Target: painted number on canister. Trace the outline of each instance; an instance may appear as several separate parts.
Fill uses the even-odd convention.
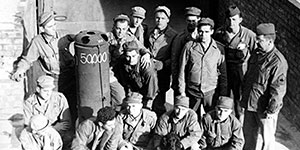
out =
[[[83,64],[91,64],[102,63],[107,61],[107,53],[105,52],[103,53],[95,54],[91,54],[81,53],[80,56],[80,62]]]

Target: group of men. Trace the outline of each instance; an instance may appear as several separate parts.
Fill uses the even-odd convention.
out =
[[[274,23],[260,23],[256,29],[256,33],[241,25],[243,19],[239,8],[235,5],[230,5],[225,13],[226,23],[215,31],[215,25],[212,19],[201,16],[201,9],[194,7],[186,7],[185,14],[187,27],[182,33],[177,33],[169,24],[171,13],[170,9],[165,6],[159,6],[154,9],[155,27],[149,30],[143,21],[146,17],[146,10],[139,6],[133,7],[130,17],[124,14],[117,15],[113,20],[113,30],[106,34],[109,43],[110,67],[111,107],[100,108],[96,116],[74,125],[69,108],[74,105],[74,100],[64,96],[68,90],[56,92],[54,87],[61,86],[70,87],[66,84],[55,84],[66,68],[72,68],[73,62],[60,60],[61,51],[68,53],[68,46],[73,37],[69,35],[62,41],[68,44],[58,44],[60,39],[55,30],[55,21],[52,13],[44,13],[39,20],[43,32],[34,38],[28,48],[28,53],[23,53],[12,76],[13,80],[19,80],[32,62],[38,59],[46,75],[38,77],[36,92],[24,102],[24,111],[26,128],[21,133],[20,140],[24,149],[44,149],[48,147],[55,149],[94,150],[99,149],[124,150],[128,149],[139,150],[165,150],[168,141],[167,136],[172,134],[176,136],[175,146],[179,149],[233,150],[253,150],[257,149],[274,150],[275,134],[278,114],[282,106],[282,101],[286,91],[286,79],[288,66],[284,57],[274,45],[276,35]],[[171,87],[174,91],[174,108],[168,111],[165,109],[166,93]],[[67,45],[62,48],[55,46],[58,45]],[[203,105],[204,112],[200,111]]]

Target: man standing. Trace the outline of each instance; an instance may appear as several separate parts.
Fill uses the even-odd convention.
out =
[[[119,117],[122,118],[123,122],[123,138],[126,142],[122,145],[128,144],[132,145],[134,148],[134,150],[152,150],[152,142],[153,138],[152,131],[155,127],[157,118],[155,113],[154,112],[147,109],[141,108],[143,107],[142,100],[142,95],[138,93],[134,92],[132,92],[126,97],[124,101],[126,109],[120,112]]]
[[[73,130],[70,112],[68,104],[66,99],[64,95],[61,93],[52,90],[55,88],[54,82],[54,78],[50,76],[45,75],[38,77],[37,84],[36,93],[32,94],[29,98],[24,101],[23,107],[25,123],[27,125],[29,125],[29,119],[33,116],[39,114],[41,114],[47,117],[51,126],[59,132],[62,137],[65,146],[69,145],[72,139],[73,135]]]
[[[200,141],[200,147],[201,149],[210,150],[242,150],[243,148],[244,142],[244,138],[242,128],[242,126],[238,119],[233,115],[231,114],[233,110],[232,111],[233,105],[233,99],[229,98],[230,97],[220,96],[216,106],[214,110],[208,113],[203,116],[201,124],[203,131],[203,135]]]
[[[11,77],[14,81],[20,81],[20,80],[28,69],[29,69],[33,62],[38,61],[42,70],[42,75],[46,75],[51,76],[55,79],[55,90],[63,93],[67,98],[72,114],[72,118],[75,120],[77,116],[77,102],[76,98],[75,69],[75,60],[69,51],[69,47],[70,43],[74,41],[73,39],[74,35],[67,35],[63,36],[57,31],[56,26],[55,16],[53,12],[44,12],[39,18],[39,25],[41,28],[41,33],[33,38],[31,42],[26,49],[22,54],[16,64],[16,67]],[[35,85],[32,83],[26,83],[30,86]],[[32,88],[35,89],[36,87]],[[36,79],[33,80],[36,81]]]
[[[63,144],[62,140],[58,132],[50,126],[49,120],[45,116],[41,114],[38,114],[31,117],[29,122],[29,126],[22,130],[21,134],[19,139],[23,150],[62,150]]]
[[[166,101],[166,93],[169,89],[170,88],[171,76],[171,47],[174,39],[177,34],[178,33],[174,30],[168,25],[170,16],[171,14],[170,9],[165,6],[158,6],[155,10],[155,21],[156,25],[155,27],[150,33],[146,43],[145,44],[147,48],[149,48],[152,53],[154,57],[154,63],[162,63],[163,65],[162,69],[157,72],[158,78],[159,93],[153,103],[153,111],[157,113],[158,116],[161,116],[166,110],[164,106],[164,105]]]
[[[145,18],[146,10],[142,7],[138,6],[134,6],[136,7],[131,8],[131,15],[130,26],[128,31],[132,34],[143,44],[144,44],[146,34],[148,33],[148,27],[145,23],[144,25],[143,22]]]
[[[114,75],[114,73],[112,70],[115,66],[121,57],[124,51],[123,48],[123,44],[127,42],[134,41],[137,43],[138,47],[142,50],[140,53],[142,57],[141,56],[142,67],[143,67],[147,68],[150,64],[150,52],[145,49],[143,44],[132,34],[128,32],[130,19],[127,15],[121,14],[116,16],[113,20],[113,22],[114,22],[112,31],[106,34],[108,38],[107,42],[109,43],[110,61],[110,84],[111,94],[112,104],[114,108],[118,105],[122,104],[122,101],[125,97],[125,93],[124,89],[120,83],[119,83]]]
[[[120,59],[116,66],[114,68],[115,75],[120,83],[124,87],[126,95],[130,93],[131,92],[138,92],[142,94],[143,96],[143,102],[144,108],[147,108],[152,109],[152,104],[158,90],[157,77],[156,70],[155,72],[153,62],[149,67],[145,68],[144,69],[141,65],[141,60],[140,49],[135,41],[130,41],[132,42],[127,42],[123,44],[124,53],[124,57]]]
[[[227,66],[228,82],[228,86],[229,94],[232,92],[234,100],[234,111],[238,119],[243,123],[243,111],[240,106],[241,94],[241,88],[244,75],[247,69],[247,65],[249,57],[256,47],[255,40],[255,36],[256,36],[254,32],[241,25],[242,19],[243,21],[242,15],[239,9],[236,5],[232,5],[228,7],[225,14],[226,18],[225,25],[217,30],[215,33],[214,38],[218,41],[225,45],[225,54]]]
[[[223,47],[218,44],[211,36],[213,33],[214,22],[209,18],[203,18],[199,21],[198,30],[199,38],[199,42],[191,41],[187,43],[184,47],[180,60],[179,79],[179,91],[181,95],[187,95],[190,99],[190,108],[193,108],[198,114],[200,119],[202,113],[199,108],[200,105],[203,104],[205,112],[208,112],[214,109],[216,95],[227,95],[227,77],[225,60]],[[218,92],[216,90],[218,86]]]
[[[97,114],[97,117],[88,119],[81,123],[79,125],[76,130],[76,135],[72,143],[72,150],[99,150],[97,149],[104,150],[116,150],[122,138],[122,120],[118,119],[116,116],[116,111],[111,107],[106,106],[106,107],[100,109]]]
[[[279,50],[275,47],[274,42],[276,37],[275,26],[271,23],[264,23],[257,26],[256,30],[257,36],[257,45],[258,47],[255,52],[251,56],[249,60],[249,65],[244,80],[241,105],[245,110],[244,130],[245,138],[245,150],[255,150],[259,149],[268,150],[275,150],[275,136],[278,114],[283,104],[283,98],[286,92],[286,88],[287,84],[286,81],[288,65],[286,60]]]
[[[179,145],[180,148],[184,149],[191,148],[191,150],[195,150],[199,149],[199,146],[197,142],[200,140],[202,133],[198,120],[197,115],[193,110],[189,108],[189,98],[184,96],[176,96],[174,102],[174,109],[167,112],[162,115],[159,120],[154,130],[154,148],[157,150],[161,150],[160,144],[163,137],[170,133],[174,133],[179,136],[180,140]]]
[[[195,7],[189,7],[185,8],[185,13],[187,28],[182,32],[177,35],[174,40],[172,47],[171,57],[172,77],[172,87],[174,91],[174,96],[175,96],[179,95],[178,86],[178,81],[179,61],[180,55],[182,52],[183,48],[186,43],[192,40],[196,40],[198,35],[197,26],[197,25],[201,18],[200,15],[201,11],[199,8]]]

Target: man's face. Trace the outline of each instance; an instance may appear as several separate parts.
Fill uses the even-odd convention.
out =
[[[216,107],[217,116],[220,121],[222,121],[226,120],[231,113],[232,113],[232,109],[229,109]]]
[[[192,32],[196,29],[198,21],[200,20],[200,17],[194,16],[187,16],[186,18],[187,28],[189,32]]]
[[[37,92],[38,92],[40,97],[44,100],[49,100],[51,97],[53,90],[53,88],[45,88],[37,87]]]
[[[160,29],[161,30],[165,29],[167,26],[169,22],[169,19],[167,15],[163,12],[157,12],[156,11],[155,16],[156,27]]]
[[[115,118],[112,120],[107,121],[105,124],[104,123],[102,127],[106,130],[110,131],[115,128],[115,124],[116,120]]]
[[[267,51],[269,46],[270,40],[268,40],[268,39],[263,36],[265,35],[260,35],[256,37],[256,41],[258,48],[262,51]]]
[[[122,21],[117,21],[114,26],[113,30],[118,39],[124,38],[128,30],[129,26],[127,21],[121,22]]]
[[[210,42],[211,40],[211,36],[213,33],[213,28],[212,30],[210,25],[203,25],[201,26],[200,26],[198,30],[200,42],[207,43],[205,42]]]
[[[240,25],[240,24],[242,21],[242,19],[238,13],[237,15],[230,17],[226,18],[226,22],[227,26],[233,30],[238,29]]]
[[[126,59],[129,65],[133,66],[137,64],[139,60],[140,56],[137,52],[136,50],[131,50],[133,51],[126,52]]]
[[[143,105],[140,103],[129,103],[127,106],[127,110],[129,114],[135,117],[139,115],[141,111]]]
[[[53,19],[51,20],[46,24],[44,24],[46,25],[42,27],[44,31],[44,33],[45,33],[52,36],[56,36],[56,21]]]
[[[135,27],[136,27],[140,26],[144,19],[139,17],[132,16],[132,20],[130,21],[132,21],[132,25]]]
[[[177,119],[181,119],[185,116],[189,109],[187,107],[179,106],[175,106],[174,111],[175,109],[175,116]]]

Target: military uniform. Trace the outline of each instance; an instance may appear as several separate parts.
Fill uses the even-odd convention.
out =
[[[116,150],[120,141],[122,140],[122,128],[121,121],[123,121],[119,118],[116,118],[115,127],[115,128],[110,131],[106,130],[99,126],[97,122],[92,118],[84,121],[85,122],[80,123],[76,130],[76,135],[72,143],[72,150],[93,150],[97,149],[106,150]]]
[[[55,129],[50,126],[49,125],[49,120],[43,115],[35,115],[31,117],[30,121],[29,126],[23,129],[20,135],[19,139],[23,149],[26,150],[61,150],[63,147],[63,143],[61,138],[59,134]]]
[[[178,81],[179,63],[179,59],[181,54],[183,50],[184,45],[188,42],[197,38],[197,30],[196,26],[198,22],[194,22],[192,23],[187,23],[187,29],[180,33],[176,36],[172,45],[171,57],[172,81],[172,88],[174,91],[174,96],[175,96],[179,95],[178,86]],[[199,18],[200,18],[201,11],[199,8],[193,7],[186,7],[185,10],[185,15],[186,17],[191,16],[195,16]]]
[[[184,148],[185,149],[190,147],[194,144],[198,142],[198,141],[201,137],[202,133],[202,131],[199,124],[197,115],[194,111],[190,109],[184,117],[175,124],[172,119],[175,117],[174,114],[174,110],[171,110],[162,115],[159,120],[154,130],[155,135],[154,140],[154,147],[155,147],[159,146],[163,136],[165,136],[169,133],[173,131],[174,132],[180,137],[180,141]]]
[[[176,35],[177,34],[175,30],[174,30],[169,26],[167,26],[165,30],[162,31],[158,37],[154,37],[154,28],[151,32],[148,39],[147,40],[146,47],[148,46],[153,55],[154,59],[159,61],[162,62],[163,66],[162,70],[157,71],[158,82],[159,92],[156,98],[153,103],[153,108],[152,108],[158,115],[159,117],[162,113],[166,112],[165,111],[164,105],[166,101],[166,93],[169,89],[170,88],[171,76],[171,46]]]
[[[189,98],[190,96],[190,107],[193,108],[197,101],[203,101],[205,111],[208,112],[214,108],[213,103],[213,95],[215,94],[215,90],[219,85],[220,89],[220,95],[227,95],[227,77],[225,60],[223,47],[215,42],[212,38],[212,41],[206,52],[202,47],[200,43],[192,41],[188,42],[185,46],[182,53],[180,60],[179,71],[179,76],[178,80],[179,84],[179,91],[182,95],[186,93]]]
[[[200,148],[202,149],[206,148],[208,150],[215,150],[213,149],[222,150],[228,150],[226,149],[235,150],[242,150],[244,143],[244,138],[242,128],[242,126],[238,119],[233,115],[231,113],[229,116],[226,120],[221,122],[216,119],[216,111],[211,111],[203,116],[203,118],[201,124],[204,133],[200,141]]]
[[[64,95],[61,93],[53,91],[51,97],[45,104],[41,104],[40,99],[39,101],[39,96],[36,94],[31,95],[29,98],[24,101],[23,108],[25,123],[27,126],[29,123],[29,119],[33,116],[37,114],[42,114],[46,116],[48,118],[51,125],[54,126],[59,123],[68,123],[68,128],[65,130],[57,130],[60,134],[65,144],[70,144],[71,141],[73,136],[74,132],[71,116],[68,104],[66,99]]]
[[[137,118],[133,118],[125,111],[127,110],[123,111],[118,115],[122,118],[123,122],[123,139],[126,141],[131,143],[136,147],[142,150],[147,150],[147,149],[151,150],[153,145],[151,145],[152,143],[151,141],[153,140],[152,129],[153,131],[156,124],[156,122],[157,118],[155,113],[147,109],[142,109],[140,114]],[[132,125],[132,122],[134,122],[137,121],[137,125]]]
[[[258,49],[251,56],[249,60],[249,64],[247,72],[245,76],[243,86],[241,106],[245,108],[244,132],[246,141],[245,145],[245,149],[269,149],[267,150],[275,149],[275,136],[278,114],[283,104],[283,98],[286,92],[287,83],[286,80],[287,75],[288,65],[286,60],[279,50],[275,46],[267,52]],[[275,28],[273,24],[260,24],[257,28],[258,35],[268,35],[272,34],[275,35]],[[262,135],[262,141],[258,137],[258,135]]]
[[[225,56],[227,65],[228,81],[228,90],[230,95],[232,92],[235,103],[235,113],[238,118],[242,121],[243,113],[240,106],[241,94],[241,88],[243,79],[247,69],[248,60],[250,57],[251,53],[255,50],[256,46],[255,39],[256,41],[256,36],[254,32],[243,26],[239,24],[239,30],[234,37],[230,38],[229,35],[230,33],[225,25],[215,31],[214,39],[220,42],[225,45]],[[225,13],[227,18],[234,17],[232,16],[240,15],[240,10],[235,5],[231,5]]]
[[[145,108],[152,108],[152,103],[157,94],[158,90],[157,75],[152,62],[151,66],[147,68],[143,68],[142,69],[140,59],[139,62],[134,66],[128,65],[124,59],[121,59],[114,69],[115,75],[120,83],[124,88],[125,89],[125,93],[134,92],[138,92],[142,94],[143,96],[143,103]]]

